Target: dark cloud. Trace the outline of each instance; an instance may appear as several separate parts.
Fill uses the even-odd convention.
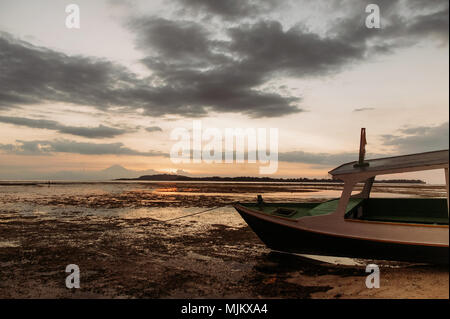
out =
[[[338,38],[325,38],[298,26],[285,30],[279,21],[261,21],[253,24],[230,28],[227,32],[231,38],[229,46],[232,52],[240,57],[239,68],[253,74],[259,74],[264,81],[269,76],[275,74],[282,74],[300,78],[313,75],[323,75],[335,71],[344,65],[364,57],[365,47],[357,43],[345,42]]]
[[[162,129],[160,127],[156,126],[153,126],[145,128],[146,131],[151,132],[162,131]]]
[[[449,12],[448,1],[446,1],[446,7],[443,7],[442,10],[428,14],[423,14],[416,17],[407,25],[407,32],[419,36],[426,36],[430,34],[438,38],[444,42],[448,43],[449,35]]]
[[[399,129],[400,135],[383,135],[382,137],[384,145],[394,147],[397,152],[403,154],[410,153],[414,153],[447,149],[449,148],[449,122],[446,122],[440,125],[427,127],[424,126]]]
[[[216,15],[226,20],[234,20],[242,18],[254,17],[263,13],[266,13],[272,10],[283,2],[282,0],[177,0],[183,7],[187,11],[195,13],[203,13],[207,15]]]
[[[50,155],[54,153],[71,153],[87,155],[121,155],[144,156],[163,156],[167,158],[168,154],[154,151],[142,152],[134,150],[124,146],[123,143],[96,143],[80,142],[63,139],[57,139],[52,141],[44,140],[27,141],[17,140],[17,144],[0,144],[0,149],[8,153],[12,153],[22,155]]]
[[[108,138],[118,136],[126,133],[126,130],[122,129],[114,128],[102,125],[95,127],[85,127],[67,126],[63,126],[59,128],[59,132],[72,135],[85,137],[90,138]]]
[[[283,76],[300,77],[328,74],[364,55],[364,47],[345,43],[338,39],[324,38],[297,27],[285,30],[278,21],[263,21],[253,24],[227,29],[230,41],[215,41],[209,38],[205,28],[198,24],[148,17],[139,19],[130,25],[137,34],[139,48],[157,53],[146,58],[142,61],[161,80],[168,85],[165,88],[165,103],[173,106],[182,99],[186,105],[179,106],[180,111],[202,115],[208,110],[223,112],[240,112],[252,117],[279,116],[303,111],[298,107],[299,97],[282,95],[277,92],[268,92],[257,89],[268,81]],[[191,38],[199,45],[191,46]],[[201,48],[198,53],[193,47]],[[203,63],[196,62],[199,57]]]
[[[391,52],[397,48],[414,44],[422,39],[433,37],[448,43],[448,1],[416,1],[411,2],[379,0],[382,18],[382,29],[377,30],[365,28],[365,7],[369,2],[342,0],[332,2],[335,8],[348,13],[319,34],[299,25],[287,28],[277,21],[257,17],[244,24],[242,19],[252,12],[261,12],[275,5],[275,1],[236,1],[178,0],[186,10],[204,11],[234,20],[232,24],[223,24],[222,33],[213,32],[206,20],[193,21],[164,19],[159,17],[132,17],[127,25],[136,36],[136,47],[147,55],[141,62],[152,72],[150,77],[142,79],[123,67],[109,61],[80,56],[71,56],[17,40],[4,33],[0,34],[0,110],[27,104],[36,104],[53,101],[93,106],[104,111],[119,107],[127,111],[143,109],[146,116],[178,115],[192,117],[204,116],[212,112],[235,112],[252,117],[275,117],[301,112],[301,98],[284,91],[263,89],[268,82],[287,77],[300,78],[322,76],[335,73],[354,64],[365,61],[370,55]]]
[[[214,54],[210,52],[210,47],[209,32],[203,27],[195,22],[187,21],[177,21],[175,24],[173,21],[157,17],[151,18],[138,18],[130,21],[130,28],[141,31],[136,34],[137,48],[146,51],[155,52],[165,60],[170,62],[183,61],[183,64],[198,63],[201,67],[206,62],[214,62]],[[151,50],[149,50],[149,43],[151,43]]]
[[[279,116],[301,111],[296,104],[301,100],[297,97],[283,96],[275,92],[264,92],[255,88],[265,83],[270,72],[267,68],[259,69],[257,65],[251,66],[247,59],[231,48],[229,42],[213,40],[205,27],[197,23],[182,21],[172,21],[160,18],[149,17],[134,19],[129,25],[137,33],[137,45],[142,50],[153,53],[142,61],[165,85],[161,90],[159,96],[163,103],[177,109],[180,114],[184,113],[193,116],[199,116],[206,115],[208,111],[244,113],[252,117]]]
[[[61,133],[90,138],[109,138],[121,135],[127,132],[126,130],[122,129],[114,128],[102,125],[95,127],[86,127],[68,126],[64,125],[52,120],[33,119],[18,117],[0,116],[0,122],[33,128],[38,128],[42,129],[55,130]]]
[[[390,52],[397,48],[414,44],[425,37],[433,37],[443,42],[448,43],[449,17],[449,5],[448,0],[427,1],[425,0],[410,1],[392,0],[380,0],[375,3],[380,7],[381,29],[368,29],[365,25],[365,20],[368,14],[365,11],[365,7],[372,2],[345,0],[340,2],[342,8],[348,8],[346,19],[337,20],[329,30],[329,34],[340,38],[347,41],[364,43],[370,49],[369,53],[381,53]]]
[[[357,112],[368,111],[374,110],[376,108],[368,107],[364,107],[362,108],[357,108],[353,110],[353,112]]]
[[[17,103],[24,104],[37,103],[47,101],[58,101],[84,105],[93,105],[102,109],[112,106],[124,105],[125,101],[120,98],[120,91],[139,84],[125,69],[108,61],[78,56],[70,56],[44,48],[33,46],[28,43],[15,39],[4,33],[0,33],[0,85],[2,92],[0,99],[0,104],[4,107]]]
[[[0,107],[5,108],[24,103],[29,104],[56,101],[93,106],[103,110],[119,106],[130,110],[141,108],[145,110],[145,115],[156,116],[171,114],[196,117],[206,115],[209,111],[224,112],[237,112],[256,117],[267,116],[278,116],[299,111],[295,105],[291,105],[297,98],[282,96],[276,93],[267,93],[253,89],[248,85],[240,88],[239,84],[250,79],[240,79],[239,74],[230,74],[229,69],[220,65],[209,72],[203,72],[199,69],[184,69],[185,65],[178,67],[166,63],[170,59],[160,60],[148,57],[145,62],[153,68],[158,77],[159,85],[152,85],[155,78],[140,79],[123,68],[110,62],[86,57],[69,56],[47,49],[33,46],[27,43],[14,39],[3,33],[0,37],[0,86],[2,90],[0,97]],[[166,56],[171,49],[163,46],[169,42],[161,40],[158,46]],[[181,59],[188,54],[191,47],[185,46],[184,55],[172,54],[173,59]],[[155,23],[167,24],[165,20],[158,19]],[[150,27],[155,27],[154,22]]]

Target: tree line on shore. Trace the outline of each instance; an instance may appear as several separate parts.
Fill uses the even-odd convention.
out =
[[[154,181],[207,181],[230,182],[303,182],[326,183],[341,183],[343,181],[324,178],[307,178],[303,177],[299,178],[283,178],[261,177],[246,176],[232,177],[222,177],[218,176],[202,177],[195,177],[173,174],[157,174],[153,175],[144,175],[137,178],[120,178],[115,180],[131,180]],[[425,182],[419,179],[390,179],[388,180],[375,180],[376,183],[402,183],[425,184]]]

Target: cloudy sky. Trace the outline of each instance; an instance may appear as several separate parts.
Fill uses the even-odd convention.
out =
[[[0,179],[44,178],[50,174],[63,171],[98,171],[113,165],[121,165],[132,170],[170,172],[181,170],[189,174],[210,175],[258,175],[258,164],[173,164],[168,156],[174,141],[170,140],[170,131],[181,126],[191,130],[193,120],[202,120],[203,127],[228,128],[279,128],[279,167],[276,176],[306,177],[326,177],[329,170],[342,163],[356,159],[360,127],[367,127],[368,152],[372,157],[419,152],[448,148],[449,61],[448,32],[448,1],[396,0],[361,1],[353,0],[302,1],[276,0],[190,0],[146,1],[120,0],[76,1],[44,0],[38,1],[0,0]],[[365,7],[370,3],[378,4],[381,16],[381,29],[367,29]],[[80,8],[80,29],[67,29],[65,6],[75,2]],[[433,172],[417,176],[432,182],[442,182],[441,177]]]

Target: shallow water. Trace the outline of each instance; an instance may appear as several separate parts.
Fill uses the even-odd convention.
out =
[[[230,183],[208,182],[118,182],[60,182],[55,184],[14,182],[3,183],[0,187],[0,196],[1,212],[3,219],[19,220],[23,218],[31,218],[36,221],[55,220],[82,220],[111,217],[127,220],[149,219],[163,222],[202,211],[206,208],[220,207],[208,212],[183,219],[177,219],[176,223],[194,221],[200,225],[220,224],[231,227],[246,227],[245,223],[229,204],[238,201],[254,201],[257,194],[262,194],[266,202],[319,202],[340,196],[342,185],[333,183]],[[371,196],[376,197],[445,197],[446,193],[444,186],[416,184],[375,184]]]
[[[238,201],[246,202],[255,200],[257,194],[262,194],[266,202],[318,202],[339,197],[342,188],[340,184],[328,183],[317,184],[305,183],[228,183],[206,182],[199,183],[193,182],[119,182],[72,183],[66,182],[48,185],[44,183],[23,185],[23,182],[10,182],[0,185],[0,201],[2,213],[11,214],[17,216],[33,216],[41,218],[64,218],[74,213],[80,216],[92,215],[97,216],[111,216],[139,218],[152,218],[163,220],[177,217],[195,212],[199,208],[221,206]],[[446,197],[445,186],[415,184],[375,184],[371,197]],[[228,208],[221,213],[215,212],[216,222],[221,223],[220,216],[226,216],[231,212]],[[238,214],[234,214],[236,221],[241,219]]]

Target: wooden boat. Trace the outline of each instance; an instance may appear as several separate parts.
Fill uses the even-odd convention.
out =
[[[280,251],[296,253],[361,258],[379,260],[391,260],[448,264],[449,241],[448,184],[449,151],[445,150],[369,160],[364,161],[365,130],[361,135],[360,162],[345,163],[329,172],[333,178],[344,181],[343,191],[340,198],[320,203],[265,203],[260,196],[258,203],[238,203],[233,206],[257,235],[269,248]],[[446,178],[447,198],[370,198],[370,193],[375,177],[381,175],[428,170],[443,169]],[[355,186],[363,181],[364,185],[361,192],[352,195]]]

